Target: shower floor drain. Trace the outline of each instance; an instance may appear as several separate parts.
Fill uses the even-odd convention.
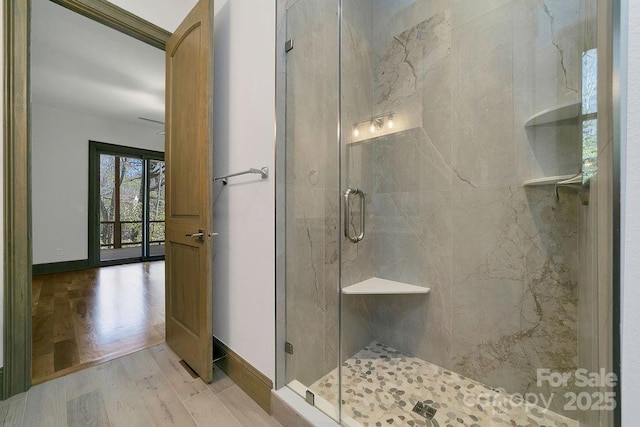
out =
[[[431,406],[421,401],[418,401],[414,407],[412,411],[424,417],[429,420],[431,420],[435,417],[437,410]]]

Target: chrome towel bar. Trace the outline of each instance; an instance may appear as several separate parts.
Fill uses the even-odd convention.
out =
[[[269,175],[269,171],[268,167],[263,167],[260,169],[251,168],[248,170],[227,175],[218,177],[214,177],[214,181],[222,181],[223,185],[228,185],[228,178],[248,174],[260,174],[262,179],[266,179]]]

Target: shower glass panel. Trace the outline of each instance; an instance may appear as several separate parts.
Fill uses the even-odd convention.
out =
[[[590,190],[598,179],[598,61],[596,0],[506,0],[502,1],[366,0],[282,0],[289,51],[286,55],[285,191],[286,217],[286,385],[344,425],[542,425],[565,426],[598,425],[613,402],[595,392],[607,390],[579,382],[575,371],[597,373],[605,363],[600,358],[597,275],[597,193]],[[560,375],[569,381],[550,381]]]
[[[286,36],[293,47],[286,55],[286,138],[285,145],[286,169],[285,173],[286,225],[286,337],[288,352],[286,356],[286,383],[293,390],[308,399],[307,392],[319,379],[338,366],[339,324],[339,286],[338,231],[340,207],[339,197],[337,124],[338,120],[338,2],[323,0],[299,0],[286,10]],[[337,382],[327,388],[325,398],[316,400],[314,404],[334,419],[338,419],[338,386]]]

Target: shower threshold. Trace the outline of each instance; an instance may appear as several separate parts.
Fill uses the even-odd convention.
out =
[[[342,367],[343,381],[342,419],[344,425],[379,426],[397,425],[408,426],[432,426],[436,427],[457,426],[521,426],[578,427],[578,422],[540,407],[524,402],[516,397],[417,358],[408,356],[388,346],[374,341],[345,362]],[[317,381],[309,388],[321,402],[337,402],[338,384],[338,370],[335,369]]]

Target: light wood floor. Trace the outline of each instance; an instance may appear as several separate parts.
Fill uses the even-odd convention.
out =
[[[207,385],[199,378],[193,379],[179,363],[179,357],[164,344],[156,346],[37,385],[26,392],[0,403],[0,425],[16,426],[213,426],[228,427],[251,426],[277,427],[281,426],[254,402],[219,369],[215,370],[214,381]]]
[[[37,276],[33,277],[32,318],[32,382],[36,384],[102,362],[164,342],[165,303],[164,294],[164,260],[155,262],[131,264],[72,272]]]

